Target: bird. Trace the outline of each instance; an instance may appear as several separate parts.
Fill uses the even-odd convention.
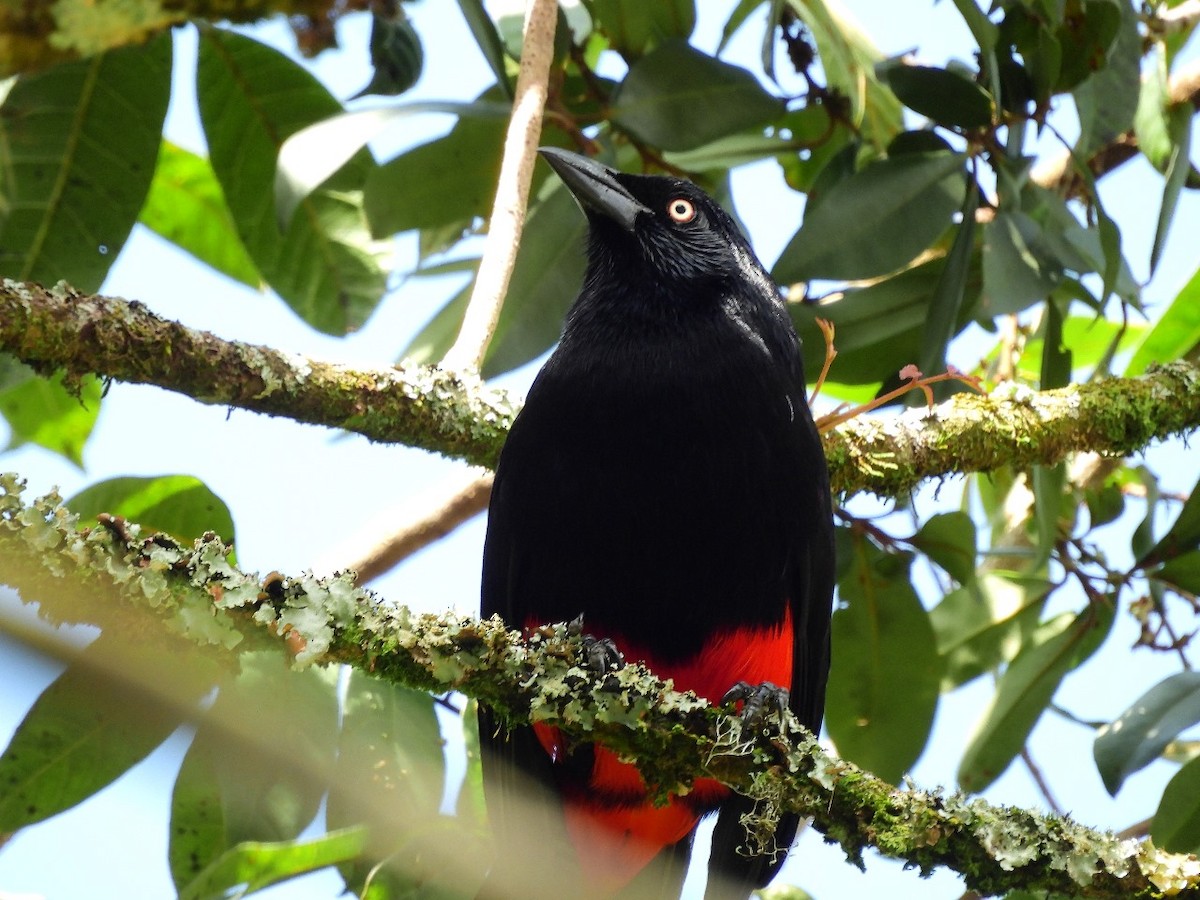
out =
[[[550,147],[539,150],[587,218],[586,268],[581,290],[566,314],[560,341],[533,381],[498,458],[483,553],[481,613],[522,629],[578,618],[592,640],[715,703],[730,694],[761,706],[765,689],[813,732],[820,730],[829,662],[834,559],[831,493],[821,441],[808,404],[801,348],[781,294],[733,218],[694,183],[673,176],[624,173],[585,155]],[[574,877],[555,882],[548,896],[678,896],[697,823],[712,812],[718,816],[709,853],[709,896],[742,896],[770,881],[782,863],[784,853],[747,854],[741,817],[754,803],[709,779],[655,807],[636,768],[603,747],[569,740],[547,724],[508,729],[482,706],[480,732],[486,806],[499,844],[499,869],[534,869],[552,854],[575,853]],[[519,841],[529,822],[518,817],[516,793],[535,794],[546,825],[536,853]],[[774,844],[785,853],[798,833],[799,816],[787,814],[778,823]],[[492,896],[527,896],[524,890],[501,887]]]

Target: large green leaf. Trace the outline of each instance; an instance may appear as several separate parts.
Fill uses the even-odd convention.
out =
[[[495,192],[506,125],[501,119],[464,117],[447,135],[411,150],[372,171],[365,184],[366,212],[374,234],[384,236],[416,228],[429,228],[488,216]],[[492,95],[485,92],[480,101]]]
[[[1109,793],[1115,795],[1128,777],[1160,757],[1168,744],[1184,730],[1200,721],[1200,672],[1181,672],[1160,682],[1140,697],[1114,721],[1099,731],[1092,748],[1097,768]]]
[[[928,246],[950,226],[953,214],[960,208],[964,197],[963,155],[949,152],[906,153],[870,163],[852,177],[835,183],[823,196],[819,205],[806,211],[803,226],[787,245],[773,271],[777,282],[786,283],[816,279],[856,279],[878,276],[900,268]]]
[[[380,264],[384,248],[372,242],[362,206],[362,186],[374,163],[363,150],[318,189],[306,197],[282,234],[276,223],[273,179],[278,151],[289,134],[342,110],[335,98],[307,71],[277,51],[242,35],[207,27],[202,29],[197,77],[197,94],[212,165],[246,249],[264,279],[304,321],[327,333],[342,334],[361,325],[377,305],[386,287],[386,273]]]
[[[993,114],[992,98],[982,87],[958,72],[942,68],[907,64],[897,59],[877,66],[875,71],[907,107],[939,124],[964,128],[979,128],[990,124]]]
[[[911,539],[911,544],[930,558],[962,585],[974,581],[976,557],[976,529],[969,515],[960,511],[932,515]]]
[[[919,368],[928,375],[942,371],[945,367],[947,347],[958,330],[964,307],[968,299],[972,261],[975,249],[977,226],[975,214],[978,206],[980,191],[972,176],[967,178],[966,194],[960,218],[946,262],[930,302],[922,336]]]
[[[1148,574],[1153,581],[1170,585],[1188,594],[1195,595],[1200,595],[1200,551],[1192,551],[1173,558],[1164,565]]]
[[[996,668],[1016,655],[1024,639],[1035,627],[1051,585],[1046,581],[984,573],[973,584],[950,592],[929,614],[937,639],[939,652],[944,661],[944,686],[954,688]]]
[[[764,126],[783,115],[785,108],[784,101],[768,94],[749,71],[708,56],[681,40],[669,40],[635,62],[613,96],[610,117],[615,125],[664,150],[690,150],[722,137],[757,126]]]
[[[241,656],[241,672],[235,681],[225,686],[201,723],[179,773],[172,796],[169,861],[176,888],[183,888],[228,850],[246,841],[292,841],[314,819],[328,785],[337,739],[336,672],[311,669],[293,672],[279,652],[267,651]]]
[[[239,236],[220,186],[207,159],[164,140],[161,145],[155,173],[139,217],[140,223],[190,253],[200,261],[235,280],[257,289],[262,281]]]
[[[656,0],[648,3],[643,0],[592,0],[589,6],[597,28],[605,34],[611,47],[628,59],[636,59],[665,41],[688,38],[696,25],[696,13],[694,0]]]
[[[1061,264],[1039,251],[1037,224],[1024,213],[1001,211],[983,226],[983,287],[980,300],[980,312],[989,317],[1018,312],[1039,301],[1045,300],[1061,279]]]
[[[1200,269],[1198,269],[1170,303],[1136,349],[1125,371],[1126,377],[1144,374],[1151,364],[1170,362],[1194,353],[1200,345]]]
[[[89,486],[66,501],[66,506],[85,519],[94,518],[101,513],[121,516],[142,526],[144,534],[155,531],[165,532],[183,543],[190,543],[211,530],[227,543],[234,542],[234,525],[228,506],[200,480],[189,475],[165,475],[154,477],[121,477],[109,479]]]
[[[1168,125],[1172,146],[1166,165],[1163,193],[1150,258],[1149,276],[1153,277],[1164,249],[1181,192],[1193,170],[1190,158],[1192,117],[1195,111],[1190,102],[1182,102],[1171,106],[1167,113]]]
[[[911,555],[883,553],[862,535],[851,535],[852,555],[837,586],[843,607],[835,611],[832,622],[834,653],[827,691],[826,724],[840,754],[889,781],[896,781],[915,763],[926,743],[937,703],[941,668],[931,622],[910,582]]]
[[[152,752],[193,712],[196,704],[211,690],[215,675],[204,665],[193,665],[177,644],[166,645],[115,638],[106,633],[95,640],[40,696],[25,716],[0,760],[0,832],[8,833],[66,810],[102,789]]]
[[[166,33],[141,46],[124,48],[19,77],[0,107],[0,275],[51,284],[63,279],[82,291],[97,291],[136,221],[153,174],[170,91],[171,37]]]
[[[1138,10],[1130,0],[1084,0],[1082,23],[1077,16],[1062,26],[1058,37],[1062,48],[1062,69],[1056,87],[1060,90],[1074,88],[1072,92],[1080,118],[1080,135],[1073,150],[1081,158],[1086,159],[1099,148],[1129,129],[1133,124],[1139,98],[1142,49]],[[1066,32],[1074,32],[1069,40]]]
[[[1111,609],[1089,608],[1078,614],[1064,613],[1043,624],[1013,660],[999,681],[993,700],[983,715],[959,766],[958,781],[963,790],[974,792],[983,790],[1000,776],[1025,744],[1029,734],[1056,692],[1063,678],[1091,655],[1107,635],[1114,617]]]
[[[1168,531],[1150,550],[1139,558],[1138,565],[1144,567],[1163,562],[1192,551],[1200,547],[1200,482],[1197,482],[1184,503],[1177,518]]]
[[[457,0],[460,10],[479,48],[494,76],[505,98],[511,101],[513,93],[505,63],[505,50],[495,25],[484,6],[482,0]]]
[[[76,389],[65,387],[61,375],[45,378],[31,374],[27,377],[9,377],[15,382],[0,390],[0,412],[11,431],[8,448],[12,449],[27,443],[34,443],[60,455],[82,468],[82,452],[96,421],[101,404],[102,388],[98,380],[90,376],[83,378]],[[26,369],[19,365],[18,371]]]
[[[1150,836],[1156,846],[1170,852],[1183,853],[1200,853],[1200,757],[1184,765],[1167,784],[1151,824]]]

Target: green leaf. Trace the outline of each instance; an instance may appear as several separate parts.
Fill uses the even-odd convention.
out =
[[[682,40],[669,40],[635,62],[613,96],[610,116],[613,124],[662,149],[679,151],[693,149],[725,136],[757,126],[764,126],[782,116],[785,110],[784,101],[767,93],[750,72],[701,53]]]
[[[165,475],[154,477],[122,477],[109,479],[89,486],[66,501],[66,506],[74,513],[85,519],[94,519],[100,512],[122,517],[143,527],[143,536],[155,531],[165,532],[186,545],[210,531],[215,533],[227,544],[234,542],[234,525],[228,506],[200,480],[189,475]]]
[[[106,787],[159,746],[184,720],[211,689],[216,675],[207,665],[185,655],[179,642],[163,644],[114,638],[106,631],[82,652],[52,684],[47,687],[26,714],[0,760],[0,832],[8,833],[66,810]]]
[[[460,10],[484,58],[492,72],[499,88],[506,99],[511,101],[513,97],[513,89],[506,70],[504,46],[495,25],[484,7],[482,0],[457,0]]]
[[[1176,557],[1158,569],[1148,573],[1148,577],[1159,582],[1163,582],[1192,595],[1200,595],[1200,552],[1193,551]]]
[[[1038,226],[1024,213],[999,210],[992,221],[983,225],[983,287],[980,303],[980,313],[988,317],[1019,312],[1036,302],[1045,300],[1061,278],[1061,269],[1055,261],[1035,252]]]
[[[828,87],[835,90],[850,101],[851,109],[851,123],[865,142],[877,152],[881,152],[904,127],[902,106],[893,93],[879,81],[873,68],[883,57],[861,30],[842,11],[842,4],[828,3],[824,0],[787,0],[787,4],[808,27],[812,34]]]
[[[237,888],[239,897],[295,877],[353,859],[362,853],[367,843],[367,830],[360,827],[331,832],[312,839],[271,842],[244,842],[225,852],[179,891],[179,900],[203,900],[207,898],[228,896]]]
[[[1171,527],[1150,551],[1138,559],[1137,566],[1143,568],[1165,561],[1194,550],[1200,545],[1200,481],[1193,488]]]
[[[0,275],[50,284],[65,280],[84,292],[97,291],[134,225],[153,176],[170,89],[171,37],[166,33],[138,47],[124,48],[19,77],[3,100],[0,139]]]
[[[381,237],[416,228],[431,228],[489,215],[499,171],[505,125],[499,118],[464,118],[445,136],[418,147],[375,169],[367,179],[365,187],[366,213],[373,233]],[[485,93],[479,100],[483,103],[490,93]]]
[[[424,62],[424,52],[419,36],[401,6],[396,5],[392,14],[383,14],[378,10],[372,11],[372,27],[369,43],[370,58],[374,71],[368,85],[350,99],[356,99],[367,95],[398,96],[413,87],[420,76]]]
[[[954,239],[929,307],[923,330],[919,367],[925,373],[932,374],[944,370],[946,349],[958,330],[961,315],[968,293],[977,226],[975,218],[980,192],[973,178],[968,175],[965,199],[959,223],[955,231]]]
[[[976,557],[976,529],[969,515],[963,512],[956,511],[931,516],[910,540],[911,544],[924,553],[960,584],[967,584],[974,580]]]
[[[1057,86],[1058,90],[1070,89],[1073,82],[1077,83],[1072,92],[1080,118],[1080,134],[1073,151],[1080,159],[1086,159],[1098,149],[1131,128],[1138,105],[1142,48],[1138,10],[1127,0],[1087,0],[1084,4],[1085,16],[1082,28],[1065,22],[1058,35],[1062,48],[1062,69]],[[1073,29],[1077,38],[1065,34]]]
[[[975,82],[952,70],[935,67],[906,64],[899,60],[891,60],[876,66],[876,72],[908,108],[941,125],[963,128],[982,128],[991,123],[994,110],[991,96]]]
[[[929,614],[937,639],[939,652],[944,662],[944,689],[951,689],[993,670],[1016,655],[1023,641],[1035,628],[1046,597],[1053,586],[1043,580],[984,573],[971,585],[950,592]]]
[[[1184,765],[1167,784],[1150,827],[1150,836],[1156,846],[1168,852],[1185,853],[1200,853],[1200,758],[1196,758]]]
[[[833,661],[827,691],[826,725],[840,755],[890,781],[896,781],[913,765],[926,744],[937,702],[941,668],[930,621],[909,581],[910,554],[885,554],[861,535],[852,535],[853,554],[838,584],[843,607],[834,612],[832,623]]]
[[[139,217],[139,222],[219,272],[254,289],[261,287],[262,279],[246,252],[225,201],[224,195],[207,159],[164,140],[161,144],[154,176]]]
[[[92,376],[83,377],[76,389],[65,387],[61,374],[46,378],[31,375],[0,391],[0,412],[11,430],[8,449],[13,449],[27,443],[34,443],[64,457],[82,468],[82,452],[99,413],[102,391],[101,383]]]
[[[263,651],[241,655],[241,671],[236,680],[225,686],[203,719],[181,767],[172,796],[169,860],[175,885],[181,889],[230,849],[245,841],[292,841],[314,819],[325,793],[335,757],[337,736],[336,671],[312,669],[293,672],[279,652]]]
[[[1092,747],[1097,768],[1109,793],[1114,796],[1129,776],[1159,758],[1168,744],[1183,731],[1200,721],[1200,672],[1181,672],[1162,681],[1145,693],[1110,724],[1100,729]]]
[[[1150,257],[1150,272],[1151,278],[1157,269],[1181,192],[1193,170],[1189,157],[1191,142],[1191,125],[1194,109],[1190,103],[1184,102],[1172,106],[1168,113],[1169,131],[1172,142],[1172,150],[1166,166],[1164,189]]]
[[[199,105],[212,165],[246,249],[264,279],[305,322],[326,333],[343,334],[360,326],[375,308],[386,288],[386,274],[381,265],[384,247],[372,243],[362,206],[362,186],[374,163],[364,150],[301,202],[302,213],[294,216],[283,234],[276,225],[273,180],[276,158],[284,140],[299,129],[342,111],[337,101],[309,72],[277,51],[237,33],[206,27],[201,30],[197,85]]]
[[[1200,269],[1198,269],[1170,303],[1136,349],[1125,371],[1126,378],[1144,374],[1152,364],[1172,362],[1193,353],[1200,344]]]
[[[1025,744],[1029,734],[1056,692],[1063,678],[1091,655],[1107,635],[1113,620],[1112,610],[1088,608],[1079,614],[1064,613],[1045,623],[1013,660],[999,681],[993,700],[981,719],[960,764],[957,779],[962,789],[973,793],[982,791],[999,777]]]
[[[1160,173],[1165,173],[1170,158],[1175,147],[1170,134],[1167,112],[1170,103],[1168,73],[1165,52],[1161,44],[1155,44],[1150,49],[1145,67],[1145,75],[1140,80],[1140,91],[1133,124],[1139,150]]]
[[[774,268],[775,279],[784,284],[815,279],[854,279],[874,277],[898,269],[931,245],[950,225],[963,200],[963,154],[936,152],[905,154],[869,163],[852,177],[835,183],[822,197],[817,207],[806,211],[803,225],[784,250]],[[896,222],[905,222],[905,228],[896,228]]]
[[[693,0],[658,0],[649,4],[643,0],[592,0],[589,6],[597,27],[608,39],[611,47],[628,60],[636,59],[659,45],[674,39],[687,39],[695,28],[696,12]]]

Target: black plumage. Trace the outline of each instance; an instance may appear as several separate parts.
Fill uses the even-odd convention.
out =
[[[813,730],[820,729],[828,664],[833,561],[830,493],[821,443],[808,408],[800,346],[779,293],[731,217],[697,187],[677,178],[622,174],[579,155],[549,149],[541,151],[580,202],[589,222],[587,274],[580,294],[568,314],[560,343],[535,380],[501,455],[493,492],[484,554],[482,610],[518,627],[583,617],[586,632],[613,639],[623,652],[716,702],[738,680],[781,682],[798,717]],[[582,857],[581,893],[619,886],[632,872],[607,877],[616,867],[636,868],[643,846],[594,849],[605,841],[581,839],[591,821],[641,836],[638,785],[590,748],[561,746],[550,732],[507,735],[484,717],[485,781],[490,814],[502,835],[518,827],[505,820],[514,766],[563,799],[568,828]],[[675,801],[680,822],[720,807],[710,865],[744,893],[770,879],[783,859],[739,855],[743,837],[737,818],[748,802],[713,788]],[[690,829],[675,842],[667,825],[651,824],[645,845],[674,843],[677,858],[690,841]],[[779,846],[791,844],[798,822],[786,816],[776,835]],[[678,866],[665,866],[666,879],[677,893]]]

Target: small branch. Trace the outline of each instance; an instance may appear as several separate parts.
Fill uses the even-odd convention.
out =
[[[235,407],[358,432],[374,440],[399,442],[488,467],[494,466],[516,407],[508,397],[473,378],[426,366],[402,365],[390,369],[363,370],[290,355],[271,348],[229,341],[158,317],[140,303],[2,279],[0,283],[0,347],[45,373],[64,368],[71,379],[91,374],[137,384],[155,384],[207,403]],[[823,435],[834,490],[851,493],[868,490],[885,497],[904,494],[927,478],[1057,462],[1080,450],[1121,456],[1141,450],[1155,440],[1200,428],[1200,366],[1178,361],[1137,378],[1111,378],[1039,393],[1010,383],[986,396],[960,394],[930,409],[910,409],[896,415],[859,418]]]
[[[365,584],[387,572],[408,557],[450,533],[456,528],[487,508],[494,475],[489,471],[473,470],[455,477],[448,485],[439,485],[434,492],[407,501],[387,514],[387,525],[377,520],[366,525],[340,547],[327,554],[328,559],[313,566],[315,572],[352,571],[357,575],[358,583]],[[384,530],[391,531],[366,551],[360,552],[359,548]],[[352,553],[360,553],[358,559],[353,559]],[[393,523],[398,520],[402,523],[397,528]]]
[[[512,112],[506,136],[496,195],[478,273],[461,329],[455,343],[445,356],[443,366],[452,371],[478,371],[496,327],[515,261],[523,224],[545,104],[558,10],[557,0],[529,0],[525,21],[520,66]]]
[[[712,777],[760,801],[752,827],[772,828],[774,816],[790,810],[813,818],[814,826],[859,865],[867,846],[927,872],[946,865],[962,873],[967,887],[986,895],[1017,887],[1095,898],[1152,897],[1168,891],[1180,897],[1200,897],[1200,859],[1092,830],[1067,818],[991,806],[978,799],[893,786],[826,752],[789,716],[778,735],[743,734],[739,722],[691,694],[678,694],[639,664],[597,676],[582,663],[581,640],[567,625],[544,626],[525,638],[493,619],[481,622],[455,614],[419,616],[354,587],[349,579],[244,574],[228,563],[228,549],[211,536],[187,549],[162,536],[143,538],[137,525],[79,530],[75,518],[52,497],[25,504],[16,478],[0,475],[0,582],[11,584],[50,621],[111,621],[117,616],[139,617],[149,640],[155,625],[224,656],[250,646],[287,646],[299,664],[347,663],[393,681],[426,690],[457,689],[484,702],[509,722],[543,721],[573,738],[596,741],[638,760],[647,781],[661,793],[683,790],[697,777]]]

